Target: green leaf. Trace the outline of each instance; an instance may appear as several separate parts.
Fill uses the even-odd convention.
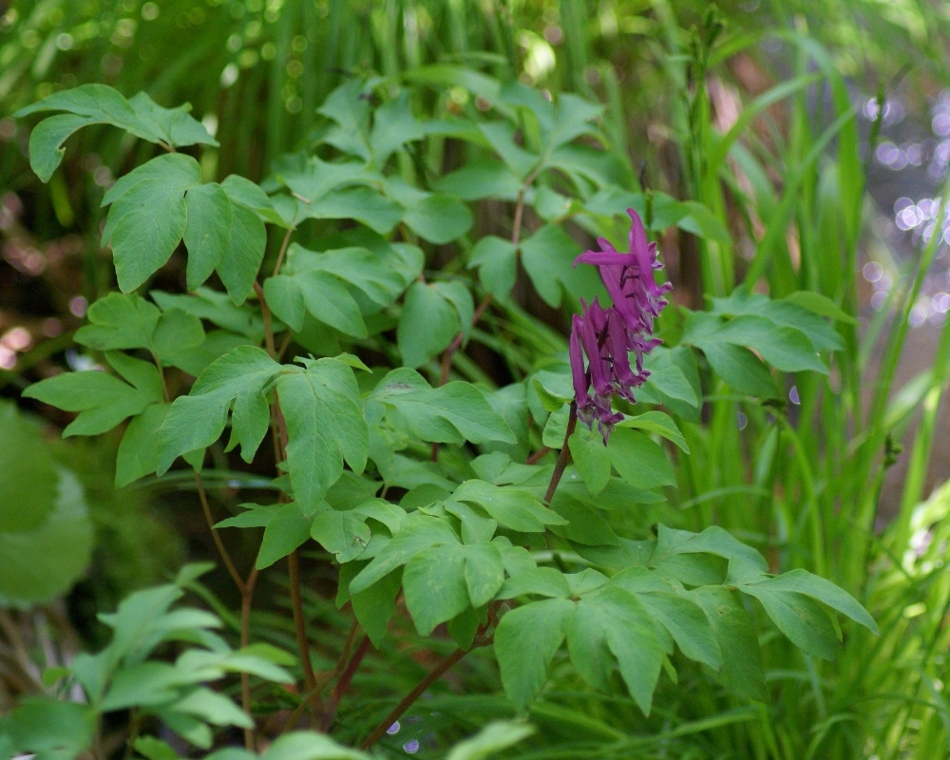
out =
[[[0,575],[0,606],[29,606],[50,601],[55,597],[66,592],[84,571],[90,559],[93,546],[93,526],[88,517],[84,490],[77,478],[66,470],[59,470],[58,479],[52,479],[56,490],[55,504],[38,527],[12,532],[0,530],[0,554],[3,558],[3,571]]]
[[[739,589],[758,599],[769,616],[780,630],[797,646],[807,653],[832,661],[837,659],[839,647],[839,635],[828,614],[821,606],[810,597],[798,592],[779,589],[767,589],[758,584],[744,584]]]
[[[296,244],[292,244],[287,253],[288,267],[297,274],[309,271],[319,271],[328,273],[360,292],[380,307],[388,306],[397,300],[409,282],[418,276],[420,270],[404,271],[405,263],[395,249],[386,247],[375,252],[363,247],[348,247],[318,252],[308,250]]]
[[[754,586],[757,590],[770,592],[777,591],[788,591],[800,593],[813,598],[838,611],[867,628],[875,634],[880,634],[874,620],[863,606],[849,594],[832,582],[801,569],[796,569],[773,578],[769,578],[759,583],[739,585],[740,590],[745,592],[748,587]]]
[[[417,512],[408,516],[397,534],[380,551],[374,559],[350,582],[350,593],[357,594],[367,589],[394,570],[406,564],[418,553],[430,547],[442,544],[454,546],[461,545],[458,536],[448,523],[440,519]]]
[[[211,183],[190,188],[185,197],[185,203],[187,216],[183,236],[184,242],[188,251],[186,288],[193,290],[202,285],[220,264],[229,242],[233,220],[231,201],[218,183]]]
[[[651,373],[645,385],[640,388],[637,393],[638,400],[658,404],[662,403],[680,417],[690,421],[698,421],[697,411],[700,405],[701,387],[694,350],[687,346],[679,346],[671,350],[661,346],[656,348],[644,358],[644,367]]]
[[[715,677],[723,684],[743,696],[763,702],[769,701],[764,677],[760,647],[748,614],[735,594],[720,586],[708,585],[689,592],[690,598],[702,607],[713,630],[722,656],[722,666]]]
[[[763,318],[778,328],[787,328],[796,333],[802,333],[810,343],[813,351],[833,351],[843,349],[844,345],[840,335],[813,311],[797,304],[793,296],[783,300],[773,300],[762,294],[750,294],[741,287],[735,290],[728,298],[714,298],[712,312],[718,315],[738,316],[753,316]],[[811,293],[814,299],[804,295],[811,291],[798,291],[797,295],[825,310],[829,308],[843,314],[830,300],[815,293]],[[794,339],[800,344],[800,340],[797,335]]]
[[[57,471],[50,446],[42,440],[38,428],[28,422],[26,416],[20,413],[15,404],[3,400],[0,404],[0,472],[6,473],[0,480],[0,542],[4,533],[36,530],[46,522],[54,511],[57,492]]]
[[[517,247],[509,241],[493,235],[481,237],[471,251],[468,261],[468,268],[479,268],[479,279],[485,289],[489,292],[501,303],[506,303],[517,278]]]
[[[475,307],[471,293],[466,285],[457,279],[452,281],[441,281],[433,283],[433,288],[454,307],[457,313],[461,332],[464,340],[468,339],[471,330]]]
[[[549,664],[566,636],[570,622],[576,611],[576,604],[566,599],[555,598],[527,604],[507,612],[501,620],[494,636],[494,649],[500,667],[502,682],[507,696],[518,712],[525,712],[540,691],[546,681]]]
[[[360,79],[354,78],[333,90],[327,97],[317,112],[336,123],[322,140],[343,151],[359,157],[368,163],[372,158],[369,129],[369,103],[363,92],[364,84]]]
[[[267,750],[262,756],[261,760],[371,760],[370,756],[362,752],[341,746],[325,735],[309,732],[290,732],[279,737]]]
[[[381,235],[387,234],[403,219],[404,209],[397,202],[381,195],[377,190],[367,187],[353,187],[332,191],[303,207],[301,217],[316,219],[352,219],[360,222]]]
[[[510,599],[520,596],[531,594],[566,599],[570,597],[571,592],[563,573],[553,568],[547,567],[533,567],[514,575],[506,580],[497,595],[498,599]]]
[[[283,506],[267,523],[256,563],[257,569],[264,569],[280,559],[287,556],[305,542],[310,536],[311,520],[296,502],[292,502]]]
[[[272,312],[276,316],[293,330],[298,332],[302,329],[306,312],[306,307],[302,290],[296,278],[282,274],[267,278],[264,282],[263,287],[264,296],[268,305]]]
[[[599,628],[608,648],[616,659],[622,677],[634,699],[645,715],[649,715],[653,694],[665,652],[654,630],[651,617],[636,597],[617,587],[608,585],[578,603],[577,616],[588,618],[591,626]]]
[[[310,530],[310,536],[319,543],[329,552],[336,555],[336,560],[341,563],[352,561],[362,554],[371,537],[371,529],[366,525],[365,517],[350,511],[339,511],[332,509],[325,509],[317,514],[312,523]]]
[[[201,374],[188,395],[175,399],[160,430],[160,451],[158,473],[164,473],[177,456],[209,446],[220,437],[226,423],[229,408],[234,402],[233,423],[233,434],[240,443],[244,460],[251,462],[269,424],[269,414],[265,395],[272,380],[281,367],[261,349],[253,346],[239,346],[213,362]]]
[[[203,686],[192,689],[183,697],[161,711],[165,713],[173,712],[190,716],[211,724],[221,726],[236,726],[244,728],[252,728],[254,724],[252,719],[232,701],[227,697]]]
[[[104,712],[135,707],[146,707],[157,706],[175,699],[179,694],[182,686],[199,682],[204,674],[199,671],[186,672],[166,663],[156,662],[143,662],[129,665],[118,670],[112,680],[99,708]]]
[[[535,732],[534,727],[521,723],[501,721],[493,721],[480,730],[478,734],[455,745],[445,760],[484,760],[488,758],[495,757],[497,753],[519,742]]]
[[[761,378],[763,370],[750,370],[755,375],[750,381],[741,380],[741,373],[750,371],[746,366],[734,370],[727,366],[720,368],[725,356],[727,361],[740,362],[741,353],[734,348],[743,347],[755,350],[768,362],[780,370],[789,372],[811,370],[827,374],[828,370],[817,355],[815,347],[804,333],[793,327],[780,325],[763,317],[751,315],[738,316],[724,323],[714,314],[703,312],[693,312],[687,317],[682,340],[703,350],[715,370],[738,391],[742,389],[732,383],[737,379],[741,386],[748,387],[767,382]],[[721,371],[728,372],[733,379],[727,378]],[[735,347],[730,351],[727,346]]]
[[[72,702],[36,697],[26,697],[7,716],[1,725],[14,753],[35,753],[37,760],[72,760],[91,746],[97,723],[97,716],[89,706]]]
[[[457,170],[445,175],[435,182],[433,186],[435,190],[455,196],[463,200],[478,200],[489,197],[502,199],[515,200],[522,187],[522,182],[503,162],[489,158],[476,158],[476,159]]]
[[[320,271],[311,271],[296,276],[292,279],[301,294],[306,311],[316,319],[348,335],[355,337],[366,337],[367,330],[358,305],[352,296],[336,277]]]
[[[501,526],[520,532],[544,532],[546,525],[566,524],[565,520],[557,514],[543,506],[539,499],[528,491],[508,486],[502,487],[493,485],[481,480],[468,480],[461,484],[452,495],[451,500],[473,503],[481,507]]]
[[[139,414],[152,404],[163,401],[162,381],[154,365],[116,352],[108,352],[106,357],[116,370],[133,384],[128,384],[113,376],[94,370],[66,373],[44,380],[29,387],[23,395],[66,410],[81,412],[65,430],[62,435],[97,435],[113,428],[128,417]]]
[[[479,123],[478,129],[504,162],[511,170],[519,180],[523,180],[540,163],[540,157],[525,150],[515,143],[515,136],[516,128],[512,123],[503,121],[488,123]]]
[[[413,368],[422,364],[446,348],[461,328],[456,309],[430,284],[415,282],[407,291],[397,330],[397,340],[404,365]]]
[[[501,417],[493,411],[479,390],[470,384],[460,381],[452,382],[434,389],[414,370],[404,368],[389,372],[368,398],[382,402],[394,412],[413,435],[427,442],[456,443],[467,441],[478,444],[489,441],[516,442],[511,430]]]
[[[314,509],[342,473],[344,459],[356,473],[363,472],[368,454],[368,431],[363,415],[358,389],[352,368],[338,359],[325,358],[307,362],[307,371],[282,375],[276,383],[281,407],[286,422],[288,438],[287,453],[290,477],[296,499],[307,509]]]
[[[624,421],[620,423],[620,427],[632,428],[655,433],[675,444],[685,454],[689,454],[689,448],[687,443],[675,421],[667,414],[657,411],[651,411],[635,416],[627,416]]]
[[[370,136],[370,145],[376,167],[382,168],[390,156],[407,142],[419,140],[424,137],[423,125],[412,114],[408,91],[403,91],[395,98],[386,102],[375,111],[373,127]]]
[[[251,293],[264,256],[267,239],[264,224],[253,210],[232,201],[230,223],[227,240],[217,269],[220,279],[233,303],[239,307]]]
[[[620,540],[597,509],[588,504],[574,498],[566,492],[558,490],[552,499],[550,508],[568,522],[566,526],[555,526],[551,529],[554,534],[579,544],[598,546],[618,545]]]
[[[595,496],[601,492],[606,486],[611,474],[611,461],[609,453],[598,433],[581,427],[575,430],[568,440],[569,447],[573,460],[585,483],[591,495]]]
[[[652,488],[677,484],[675,476],[667,458],[661,447],[642,433],[618,427],[611,435],[606,449],[610,460],[620,476],[630,484],[642,488]]]
[[[90,323],[78,330],[75,337],[77,342],[101,351],[123,349],[146,348],[159,360],[164,361],[178,352],[199,346],[206,337],[198,317],[174,307],[162,314],[157,307],[135,294],[111,293],[91,304],[87,316]]]
[[[742,346],[727,344],[707,344],[700,347],[716,374],[737,392],[764,398],[777,398],[780,394],[777,383],[761,360],[756,357],[750,350]]]
[[[154,473],[158,467],[160,450],[159,439],[159,431],[167,415],[170,405],[157,403],[149,406],[140,414],[132,419],[125,431],[117,452],[116,463],[115,486],[121,488],[144,476]]]
[[[576,297],[589,297],[601,289],[596,267],[573,267],[574,259],[581,253],[579,245],[559,226],[547,224],[521,243],[521,260],[530,279],[540,297],[552,308],[560,307],[562,297],[562,290]]]
[[[103,205],[111,205],[102,237],[103,246],[112,244],[119,287],[124,292],[131,292],[141,285],[168,261],[184,234],[187,218],[185,196],[190,187],[200,184],[200,167],[194,159],[181,153],[173,153],[155,158],[122,177],[104,196]]]
[[[697,201],[685,201],[680,204],[689,213],[677,222],[678,227],[699,237],[711,240],[728,247],[732,244],[731,235],[721,220],[705,205]]]
[[[686,657],[701,662],[716,670],[720,668],[722,660],[718,644],[704,612],[686,593],[679,584],[672,584],[658,573],[642,568],[631,568],[615,576],[612,583],[634,594],[655,620],[659,622],[670,634]]]
[[[401,572],[392,572],[358,593],[352,593],[350,600],[352,605],[355,616],[375,646],[379,647],[386,633],[388,622],[392,617],[395,610],[395,600],[401,588]],[[341,586],[345,584],[341,574]]]
[[[406,565],[403,574],[403,585],[406,604],[420,635],[428,636],[436,626],[458,615],[469,606],[469,597],[466,587],[465,571],[466,559],[458,550],[458,546],[446,545],[436,545],[423,550],[412,557]]]
[[[446,244],[462,236],[471,228],[473,221],[472,213],[465,205],[455,198],[446,195],[432,194],[420,199],[408,206],[403,219],[405,223],[411,230],[424,239],[435,244]]]
[[[504,567],[500,551],[493,543],[472,543],[462,547],[461,554],[465,559],[464,576],[465,584],[470,602],[473,608],[478,608],[488,603],[500,589],[504,581]]]
[[[188,115],[189,106],[167,110],[157,105],[143,92],[128,100],[111,87],[99,84],[86,84],[68,90],[56,93],[20,110],[14,115],[18,118],[42,111],[65,111],[69,113],[44,119],[31,133],[30,144],[31,166],[43,182],[47,182],[65,155],[61,146],[69,136],[82,127],[99,123],[111,124],[152,142],[162,142],[175,147],[198,143],[216,146],[216,142],[199,122]]]
[[[721,527],[717,526],[710,526],[698,534],[671,528],[659,523],[657,527],[658,538],[655,550],[650,562],[653,567],[659,568],[661,563],[678,554],[696,554],[707,553],[717,555],[729,561],[731,572],[741,568],[746,575],[754,577],[768,569],[765,560],[757,550],[742,543]]]
[[[236,307],[226,294],[201,287],[192,295],[174,295],[154,290],[150,294],[153,300],[165,311],[177,308],[200,319],[205,319],[226,330],[246,337],[257,344],[264,341],[263,321],[259,311],[246,304]]]
[[[844,312],[836,303],[826,296],[813,291],[799,290],[786,297],[785,301],[808,310],[821,317],[827,317],[847,324],[860,325],[859,320]]]

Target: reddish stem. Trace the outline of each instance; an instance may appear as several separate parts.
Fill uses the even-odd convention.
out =
[[[466,655],[470,650],[457,649],[439,663],[376,727],[370,735],[360,744],[360,749],[366,750],[374,745],[386,732],[427,689],[433,683]]]
[[[577,420],[577,406],[576,401],[572,401],[570,407],[569,417],[565,433],[564,441],[553,472],[552,477],[547,490],[543,501],[546,506],[550,504],[565,469],[571,458],[570,450],[568,441],[575,429]]]
[[[369,636],[364,636],[357,650],[331,692],[326,704],[322,718],[321,731],[328,732],[334,721],[340,701],[348,689],[352,680],[362,661],[371,647]]]

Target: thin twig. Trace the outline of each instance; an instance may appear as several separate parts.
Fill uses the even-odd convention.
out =
[[[316,686],[316,677],[311,660],[302,603],[299,566],[299,551],[295,549],[288,557],[290,591],[298,650],[304,675],[305,686],[308,692],[312,692]]]
[[[258,575],[256,561],[249,573],[248,578],[244,585],[242,593],[240,639],[242,649],[250,644],[250,616],[254,591]],[[251,708],[250,677],[245,671],[241,676],[241,688],[242,708],[249,718],[253,719]],[[245,748],[252,752],[256,751],[254,728],[244,728],[244,734]]]
[[[332,670],[319,676],[312,691],[305,695],[288,719],[282,732],[286,732],[295,726],[302,713],[311,703],[315,702],[320,692],[342,672],[353,648],[359,628],[359,623],[354,621],[342,649],[339,659]]]
[[[540,449],[531,455],[526,459],[526,464],[532,465],[537,463],[539,461],[551,451],[551,448],[547,446],[542,446]]]
[[[374,745],[387,731],[430,686],[459,661],[471,650],[457,649],[439,663],[432,671],[428,673],[406,697],[384,718],[361,744],[360,749],[366,750]]]
[[[260,303],[264,328],[265,347],[269,356],[274,359],[277,354],[275,346],[273,329],[272,324],[272,314],[265,298],[262,286],[255,280],[253,287],[258,297]]]
[[[194,472],[199,498],[207,524],[219,553],[233,581],[242,595],[246,594],[246,585],[240,576],[217,530],[214,526],[214,521],[211,512],[202,478],[199,472]]]
[[[543,501],[546,506],[550,504],[565,469],[571,458],[569,443],[569,438],[573,433],[576,426],[577,418],[577,406],[576,401],[572,401],[570,407],[569,417],[561,450],[556,463],[554,471]]]
[[[339,680],[331,692],[326,704],[322,718],[321,730],[328,732],[333,723],[339,704],[343,696],[348,689],[353,678],[361,663],[371,646],[369,636],[364,636],[357,650],[347,665]]]
[[[282,242],[280,250],[272,273],[272,277],[278,275],[282,266],[291,236],[295,229],[295,227],[291,226],[287,230]]]

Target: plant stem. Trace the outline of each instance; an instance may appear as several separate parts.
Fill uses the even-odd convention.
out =
[[[457,649],[446,657],[429,673],[416,686],[376,727],[372,732],[360,745],[360,749],[366,750],[374,745],[387,731],[429,687],[433,683],[466,655],[470,650]]]
[[[565,433],[563,444],[560,452],[547,490],[543,502],[547,506],[550,504],[565,469],[571,458],[570,450],[568,442],[575,429],[577,420],[577,406],[576,401],[572,401],[570,407],[569,417]]]
[[[539,461],[551,451],[550,447],[546,446],[542,446],[539,450],[530,455],[526,460],[526,464],[530,465],[535,464]]]
[[[288,557],[288,563],[290,591],[298,650],[304,675],[305,685],[308,692],[314,691],[316,687],[316,679],[310,655],[302,602],[299,567],[299,551],[295,549]]]
[[[254,591],[258,575],[258,570],[255,562],[242,589],[240,642],[242,649],[250,644],[250,615]],[[253,720],[251,709],[250,678],[249,673],[241,673],[241,686],[242,708],[247,715]],[[253,728],[245,728],[244,732],[245,748],[251,752],[256,751]]]
[[[253,287],[259,299],[264,327],[265,346],[268,354],[272,359],[277,355],[274,338],[272,322],[272,315],[265,298],[262,286],[255,280]]]
[[[273,276],[278,275],[283,263],[286,251],[288,247],[291,236],[295,229],[294,227],[289,227],[287,230],[282,242],[272,275]]]
[[[293,728],[305,708],[313,702],[320,692],[342,672],[352,650],[359,628],[359,623],[354,620],[342,649],[337,663],[331,671],[323,674],[317,679],[315,687],[301,699],[300,703],[295,709],[288,720],[282,732],[283,733]]]
[[[207,524],[219,553],[233,581],[242,595],[246,593],[246,585],[237,570],[214,524],[207,496],[200,473],[195,470],[195,478],[200,501]]]
[[[331,692],[326,704],[323,716],[321,728],[324,732],[328,732],[335,718],[340,701],[347,690],[353,678],[363,659],[370,649],[371,643],[368,636],[364,636],[357,650],[343,672],[339,680]]]

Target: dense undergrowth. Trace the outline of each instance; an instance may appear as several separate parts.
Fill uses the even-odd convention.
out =
[[[555,758],[908,758],[946,755],[950,715],[945,699],[947,488],[924,492],[947,370],[950,328],[943,327],[932,365],[904,388],[895,387],[913,303],[942,240],[931,234],[873,320],[863,302],[859,274],[872,233],[866,178],[881,121],[859,122],[858,91],[886,93],[903,72],[923,88],[943,85],[942,17],[921,2],[894,12],[868,1],[805,6],[610,2],[125,2],[110,8],[51,0],[7,11],[0,57],[4,262],[0,267],[0,331],[16,364],[4,370],[0,433],[0,753],[31,749],[46,757],[138,755],[159,760],[203,749],[291,758],[364,757],[326,740],[281,732],[310,727],[381,756]],[[571,316],[610,302],[594,267],[573,260],[604,237],[626,253],[630,208],[641,218],[674,287],[654,326],[664,345],[643,352],[650,379],[614,408],[623,415],[607,439],[574,421],[579,382],[597,382],[589,349],[584,381],[571,376]],[[899,504],[881,506],[882,481],[898,457],[910,460]]]

